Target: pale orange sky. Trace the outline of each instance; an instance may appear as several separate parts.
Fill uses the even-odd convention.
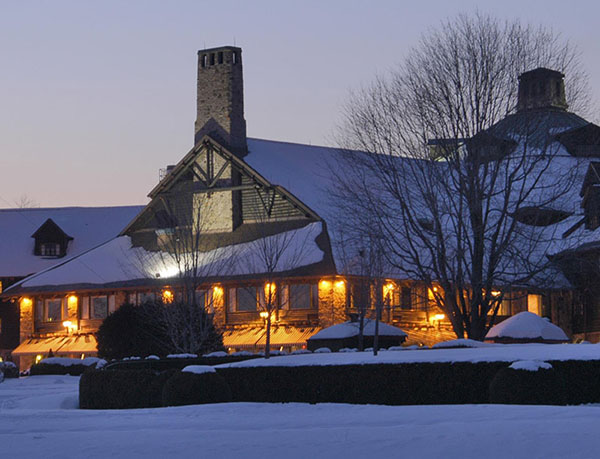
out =
[[[146,193],[157,183],[159,168],[178,161],[192,146],[195,109],[196,50],[203,48],[235,43],[243,48],[246,116],[249,137],[328,145],[341,105],[350,89],[356,88],[398,63],[423,32],[460,12],[482,11],[496,16],[551,26],[580,47],[595,97],[600,93],[600,33],[597,24],[598,2],[589,1],[511,1],[494,2],[460,1],[284,1],[153,1],[139,0],[91,2],[59,1],[0,2],[0,206],[9,208],[24,194],[42,206],[139,204],[147,202]]]

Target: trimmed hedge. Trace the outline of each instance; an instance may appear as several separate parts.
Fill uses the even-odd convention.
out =
[[[170,369],[176,369],[180,370],[189,365],[202,365],[213,366],[223,364],[230,363],[263,357],[258,355],[252,355],[250,356],[235,356],[213,357],[181,358],[151,359],[129,360],[113,362],[104,367],[108,370],[135,370],[146,369],[158,371],[164,371]]]
[[[553,372],[517,372],[527,374],[514,377],[508,368],[509,362],[406,363],[402,364],[286,367],[250,367],[218,368],[217,373],[223,380],[222,394],[226,392],[229,387],[234,402],[289,402],[405,405],[420,404],[481,404],[493,402],[531,404],[535,403],[566,404],[600,403],[600,361],[551,361]],[[200,385],[194,378],[176,370],[162,373],[145,369],[112,371],[103,369],[84,373],[80,382],[80,403],[82,408],[133,408],[161,406],[164,400],[167,404],[192,403],[205,403],[196,398]],[[499,395],[501,390],[503,394],[517,394],[508,399],[508,395]],[[171,383],[166,380],[173,376],[177,378]],[[493,395],[490,399],[490,387]]]
[[[58,364],[53,364],[40,363],[32,365],[30,369],[30,376],[39,375],[68,375],[77,376],[82,375],[85,371],[95,367],[95,365],[90,366],[79,364],[67,366]]]
[[[216,373],[211,373],[197,374],[186,372],[178,372],[168,379],[163,388],[162,397],[162,402],[163,406],[175,406],[212,403],[228,402],[232,401],[232,396],[230,388],[222,376]]]
[[[567,398],[567,393],[564,375],[553,369],[539,369],[536,371],[518,370],[506,367],[500,370],[495,376],[490,384],[489,395],[490,403],[497,404],[520,404],[543,405],[564,405]]]
[[[17,366],[12,362],[0,362],[0,372],[2,372],[4,376],[4,378],[18,378],[19,376],[19,370]]]
[[[79,390],[79,400],[80,408],[95,409],[116,409],[162,407],[162,395],[163,387],[169,378],[175,374],[178,370],[169,370],[162,372],[157,372],[150,370],[127,370],[117,371],[95,370],[84,373],[80,379]]]

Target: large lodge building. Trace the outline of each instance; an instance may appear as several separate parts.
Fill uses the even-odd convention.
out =
[[[3,311],[15,310],[12,332],[18,328],[18,342],[11,354],[23,368],[52,349],[55,355],[74,356],[95,355],[95,332],[104,318],[126,301],[137,305],[151,298],[170,301],[181,295],[182,272],[191,267],[184,257],[194,252],[193,268],[202,282],[195,293],[223,331],[224,343],[229,350],[258,350],[265,342],[265,294],[276,280],[278,295],[272,318],[271,348],[291,351],[306,346],[306,339],[324,327],[345,321],[357,308],[355,291],[361,278],[346,271],[332,228],[338,217],[328,190],[327,165],[336,160],[337,149],[247,138],[243,106],[242,50],[232,46],[199,51],[195,145],[175,166],[170,166],[150,195],[150,203],[130,214],[117,230],[107,228],[103,240],[64,256],[77,237],[55,217],[41,223],[28,247],[10,256],[15,260],[23,256],[53,259],[52,266],[44,265],[14,274],[2,273],[16,283],[3,293]],[[600,311],[592,285],[597,273],[589,268],[597,258],[598,245],[600,166],[589,158],[600,157],[600,128],[567,111],[562,73],[539,69],[522,75],[516,117],[534,113],[545,120],[540,128],[569,156],[589,163],[575,207],[584,211],[564,216],[580,223],[569,226],[569,234],[586,231],[587,243],[576,250],[566,251],[560,259],[565,272],[559,272],[551,288],[532,285],[510,287],[498,311],[498,320],[526,310],[548,317],[574,338],[600,339]],[[433,292],[415,280],[390,277],[380,283],[385,304],[381,319],[406,330],[409,344],[430,344],[455,337],[443,313],[434,305]],[[265,249],[279,246],[277,261],[264,256]],[[562,216],[551,214],[547,224],[564,223]],[[11,320],[3,321],[0,338],[7,333]]]

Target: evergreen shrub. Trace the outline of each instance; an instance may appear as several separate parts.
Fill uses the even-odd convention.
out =
[[[57,364],[38,363],[31,366],[29,376],[42,375],[68,375],[77,376],[82,375],[85,371],[95,367],[95,364],[90,366],[81,364],[77,364],[68,366]]]
[[[167,380],[163,388],[162,397],[162,402],[163,406],[175,406],[212,403],[228,402],[232,401],[232,396],[230,388],[222,376],[216,373],[209,373],[197,374],[186,372],[177,372]]]

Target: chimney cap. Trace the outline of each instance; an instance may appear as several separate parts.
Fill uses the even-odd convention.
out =
[[[525,80],[535,78],[546,78],[551,77],[563,79],[565,75],[558,71],[542,67],[537,68],[529,71],[524,72],[518,76],[519,80]]]
[[[226,46],[222,46],[209,48],[198,50],[197,54],[199,55],[201,54],[214,52],[228,50],[236,51],[240,51],[243,50],[239,47],[228,45],[224,45]]]

